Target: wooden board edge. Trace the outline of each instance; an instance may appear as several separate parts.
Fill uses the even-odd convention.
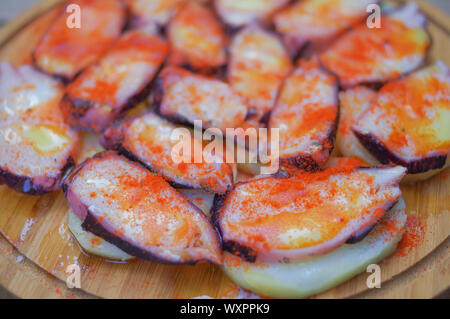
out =
[[[421,260],[403,272],[395,276],[390,280],[382,284],[382,288],[368,290],[352,297],[356,299],[399,299],[412,298],[416,299],[431,298],[438,296],[446,290],[450,288],[450,252],[449,248],[450,242],[450,236],[445,241],[440,244],[437,248]]]
[[[21,298],[99,298],[80,290],[73,290],[66,287],[65,283],[55,277],[23,256],[0,234],[0,252],[4,249],[11,251],[11,255],[5,254],[0,254],[0,266],[1,266],[5,260],[5,264],[14,266],[17,270],[6,269],[6,272],[0,267],[0,284],[13,294]],[[399,295],[399,290],[405,287],[399,287],[398,281],[405,283],[408,289],[414,289],[410,286],[420,286],[429,284],[430,282],[437,273],[449,273],[449,253],[448,245],[450,244],[450,239],[448,237],[440,246],[409,269],[391,279],[383,285],[383,288],[379,289],[366,291],[350,298],[386,298],[385,291],[392,299]],[[42,1],[28,10],[13,21],[0,29],[0,47],[12,37],[37,16],[50,9],[65,0],[49,0]],[[450,19],[447,15],[430,4],[426,3],[422,0],[412,0],[418,3],[422,11],[437,24],[441,26],[446,32],[450,32]],[[40,279],[38,283],[28,282],[30,294],[25,294],[19,295],[12,285],[8,285],[9,277],[17,274],[22,274],[27,277],[37,274],[44,277],[44,279]],[[431,295],[419,295],[419,298],[428,298],[436,296],[450,286],[450,279],[448,280],[438,280],[438,286],[433,291]],[[428,270],[418,278],[418,271],[423,272],[424,268]],[[37,295],[36,288],[44,289]],[[16,260],[21,256],[23,259],[19,264]],[[444,261],[438,262],[439,258],[445,258]],[[48,290],[45,294],[43,290]],[[54,292],[52,288],[56,288]],[[435,269],[438,271],[431,271]]]
[[[450,18],[448,14],[431,4],[427,2],[424,0],[413,0],[405,1],[407,0],[402,0],[400,1],[404,3],[412,1],[417,3],[419,6],[421,11],[426,15],[428,19],[430,19],[436,24],[442,28],[449,36],[450,32]]]

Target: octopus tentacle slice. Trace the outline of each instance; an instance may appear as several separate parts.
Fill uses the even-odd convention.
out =
[[[101,153],[86,161],[75,169],[65,180],[63,189],[72,211],[82,220],[82,228],[100,237],[116,246],[128,254],[146,260],[169,264],[194,264],[200,261],[209,261],[221,265],[220,239],[217,232],[211,224],[206,215],[173,188],[160,176],[149,171],[140,165],[110,151]]]
[[[442,62],[438,62],[433,65],[385,85],[371,105],[358,119],[352,129],[359,141],[371,155],[383,164],[392,163],[408,168],[409,179],[425,179],[449,166],[450,140],[450,130],[448,124],[450,120],[450,72],[447,66]]]
[[[30,195],[39,195],[58,190],[62,179],[68,169],[72,168],[77,153],[79,138],[77,133],[64,123],[58,104],[62,94],[62,88],[59,82],[27,65],[15,68],[8,63],[1,63],[0,68],[0,147],[1,151],[0,162],[0,184],[5,184],[19,192]]]
[[[172,50],[168,62],[171,65],[188,67],[193,70],[208,74],[213,73],[226,64],[227,58],[225,49],[227,40],[226,34],[224,29],[220,22],[214,14],[212,10],[195,1],[189,1],[180,6],[169,24],[167,30],[168,37]]]
[[[340,35],[349,29],[354,27],[363,22],[364,18],[368,15],[366,11],[368,5],[377,3],[380,1],[368,0],[306,0],[299,1],[276,13],[273,20],[277,31],[283,34],[285,42],[291,51],[297,51],[306,45],[309,45],[318,49],[327,46]]]
[[[341,37],[328,49],[319,56],[324,66],[338,77],[341,87],[346,88],[353,87],[359,84],[381,84],[417,69],[425,60],[427,51],[430,45],[430,38],[425,28],[425,19],[418,9],[417,3],[409,3],[402,8],[382,16],[382,28],[369,28],[364,23],[353,29]]]
[[[252,263],[246,262],[235,256],[228,253],[224,253],[224,264],[223,269],[232,280],[242,287],[267,297],[288,298],[302,298],[317,294],[340,284],[362,272],[366,271],[369,264],[376,264],[394,252],[398,245],[404,232],[407,217],[405,203],[401,198],[397,203],[375,227],[367,237],[355,244],[345,244],[329,253],[292,263],[272,263],[262,262]]]
[[[88,66],[96,61],[101,55],[105,53],[118,38],[126,22],[126,8],[120,0],[76,0],[72,1],[67,1],[61,8],[61,12],[54,22],[50,26],[48,30],[33,53],[33,58],[36,66],[40,69],[49,74],[56,76],[65,80],[71,80],[81,71]],[[80,28],[68,28],[67,21],[69,15],[66,11],[66,7],[70,4],[77,5],[82,9]]]
[[[380,165],[379,161],[374,158],[361,144],[354,133],[352,127],[357,124],[359,118],[370,106],[377,96],[377,92],[374,90],[365,86],[357,86],[357,87],[339,92],[340,117],[336,140],[336,146],[342,155],[349,157],[354,157],[368,164],[375,165]]]
[[[192,159],[187,163],[183,162],[179,163],[175,162],[172,156],[172,152],[178,142],[172,139],[172,135],[177,126],[154,113],[150,112],[141,116],[126,120],[107,130],[102,136],[101,143],[105,148],[118,151],[131,159],[137,160],[145,165],[145,166],[158,172],[173,185],[197,189],[204,189],[210,192],[223,194],[233,187],[233,171],[230,164],[225,163],[225,159],[218,154],[213,155],[216,161],[211,163],[204,161],[197,163]],[[190,144],[193,150],[198,148],[193,144],[197,143],[201,149],[201,142],[190,135]],[[191,151],[192,158],[194,156]]]
[[[218,128],[225,134],[227,128],[239,127],[244,121],[248,111],[248,107],[247,100],[237,93],[226,83],[220,80],[192,73],[184,69],[176,67],[168,67],[163,69],[156,84],[157,86],[153,101],[159,114],[175,122],[194,125],[196,121],[202,121],[202,128]]]
[[[289,2],[289,0],[248,0],[244,1],[240,0],[215,0],[214,2],[216,10],[223,21],[228,25],[233,28],[239,27],[257,21],[263,22],[268,19],[274,13]]]
[[[229,83],[234,90],[249,100],[249,105],[253,110],[254,118],[259,121],[271,111],[275,105],[276,99],[283,80],[292,71],[292,63],[289,54],[280,39],[274,34],[261,28],[260,26],[252,24],[239,31],[234,37],[230,47],[230,59],[227,76]]]
[[[276,105],[271,114],[269,122],[269,128],[279,128],[280,143],[279,148],[280,165],[293,165],[308,170],[322,169],[329,157],[334,146],[334,141],[339,118],[338,88],[336,79],[319,65],[318,60],[302,60],[294,71],[284,82]]]
[[[165,26],[181,4],[187,0],[125,0],[125,2],[128,6],[131,14],[131,26],[140,26],[148,24],[155,24],[161,26]]]
[[[406,171],[402,166],[361,168],[351,166],[329,168],[321,172],[313,173],[300,173],[288,178],[265,177],[238,184],[226,196],[217,196],[213,213],[213,220],[222,234],[223,249],[250,262],[258,261],[291,263],[313,256],[322,255],[337,248],[349,240],[354,242],[361,239],[398,200],[401,193],[399,184]]]
[[[67,122],[73,127],[97,132],[101,132],[117,119],[123,115],[125,111],[133,107],[147,97],[153,84],[153,80],[168,54],[169,48],[165,40],[156,34],[154,28],[151,26],[130,30],[123,35],[100,61],[84,70],[66,89],[61,105]]]

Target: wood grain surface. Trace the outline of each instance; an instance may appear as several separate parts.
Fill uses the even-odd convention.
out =
[[[59,192],[39,197],[29,197],[14,192],[4,186],[0,186],[0,232],[4,237],[0,236],[0,284],[17,296],[28,298],[189,298],[206,295],[216,298],[237,296],[240,289],[225,276],[219,267],[208,264],[193,266],[168,266],[137,260],[126,263],[112,263],[82,253],[67,227],[67,217],[68,207],[63,194]],[[449,252],[450,216],[450,168],[430,180],[412,185],[401,186],[407,206],[407,212],[410,216],[407,231],[407,239],[401,243],[399,251],[381,263],[382,288],[369,290],[366,285],[367,274],[363,273],[335,288],[314,297],[319,298],[371,297],[378,298],[427,298],[435,296],[450,286],[450,256]],[[0,61],[9,61],[16,65],[31,62],[30,54],[56,14],[58,0],[48,0],[42,2],[0,31]],[[434,42],[428,58],[428,63],[440,59],[450,65],[449,44],[450,21],[446,15],[431,6],[418,1],[429,18],[428,28]],[[67,266],[74,263],[80,265],[82,272],[81,289],[68,289],[65,284]]]

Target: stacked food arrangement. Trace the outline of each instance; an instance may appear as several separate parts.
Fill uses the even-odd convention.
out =
[[[68,28],[65,2],[34,50],[30,64],[15,66],[7,62],[0,63],[0,182],[17,192],[34,197],[62,190],[70,207],[67,225],[83,251],[109,260],[126,261],[137,258],[151,262],[172,265],[191,265],[207,262],[219,266],[236,284],[261,296],[298,298],[314,295],[346,281],[392,254],[403,236],[407,217],[400,185],[426,180],[450,166],[450,70],[443,61],[426,62],[431,40],[426,28],[426,19],[413,2],[398,7],[372,0],[271,0],[94,0],[69,1],[81,7],[81,28]],[[261,175],[265,163],[229,162],[229,150],[210,152],[208,161],[176,162],[172,154],[179,142],[172,137],[176,129],[192,132],[199,120],[202,131],[214,129],[249,155],[251,146],[227,135],[229,128],[278,129],[277,171]],[[381,7],[380,26],[369,26],[367,7],[375,4]],[[194,135],[186,138],[189,145],[202,147],[205,143]]]

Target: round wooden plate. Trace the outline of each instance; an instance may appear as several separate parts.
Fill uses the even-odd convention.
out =
[[[96,257],[83,255],[67,228],[67,217],[68,207],[63,194],[59,192],[39,197],[31,197],[18,194],[4,186],[0,186],[0,231],[4,237],[0,236],[0,284],[17,296],[29,298],[63,297],[150,298],[189,298],[206,295],[215,298],[228,297],[232,298],[239,294],[239,288],[226,277],[219,267],[209,264],[202,264],[195,266],[168,266],[137,260],[126,263],[111,263]],[[316,296],[320,298],[368,297],[421,298],[433,297],[450,286],[449,234],[450,230],[450,170],[448,169],[428,181],[402,187],[409,217],[406,236],[398,252],[381,263],[382,284],[380,289],[368,289],[366,283],[368,273],[363,273],[335,288]],[[56,5],[60,0],[46,0],[0,31],[0,61],[9,61],[16,65],[31,62],[31,52],[56,14]],[[428,28],[434,43],[429,55],[429,62],[440,59],[450,65],[449,45],[450,21],[446,15],[422,1],[418,1],[429,19]],[[76,262],[81,268],[81,289],[70,289],[66,287],[66,267]]]

